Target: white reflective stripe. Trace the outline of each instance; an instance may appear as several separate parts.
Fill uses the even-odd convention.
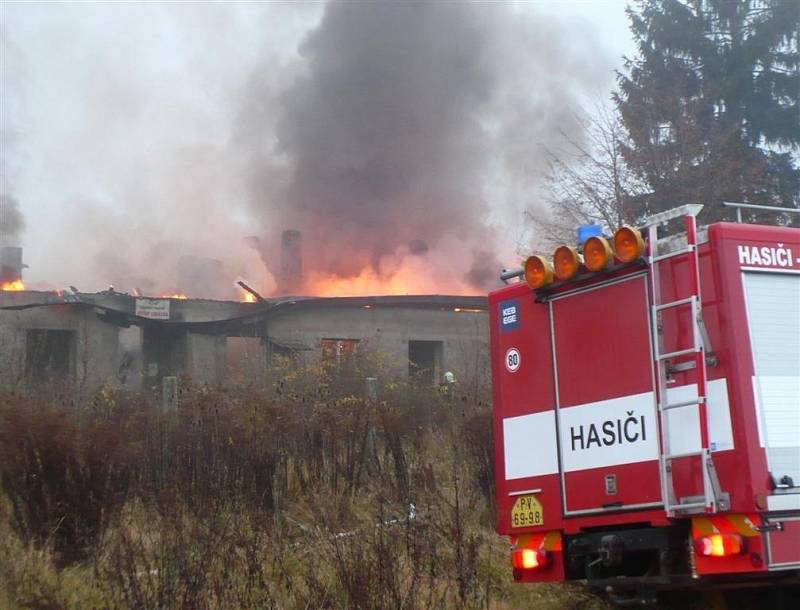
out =
[[[726,379],[722,378],[708,382],[706,386],[709,442],[712,451],[730,450],[734,448],[729,402]],[[669,433],[667,453],[680,454],[700,450],[701,446],[699,414],[697,404],[670,410],[666,412]],[[697,384],[668,388],[667,397],[669,403],[683,402],[697,397]]]
[[[640,394],[625,396],[597,402],[562,408],[559,413],[559,426],[561,437],[562,461],[565,472],[648,461],[658,459],[658,432],[655,416],[654,391]]]
[[[653,391],[591,403],[562,408],[559,413],[564,471],[569,472],[616,465],[658,460],[658,442]],[[554,410],[503,419],[505,470],[506,480],[558,473],[557,451]],[[709,381],[707,388],[709,423],[709,436],[713,451],[734,449],[726,379]],[[668,410],[670,439],[669,452],[675,454],[700,450],[700,425],[697,405]],[[668,400],[673,403],[696,397],[696,383],[668,389]]]
[[[558,473],[558,466],[555,419],[555,412],[552,410],[533,414],[503,419],[503,435],[505,470],[505,479],[509,480]]]

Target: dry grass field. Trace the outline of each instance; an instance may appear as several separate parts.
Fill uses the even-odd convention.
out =
[[[457,386],[449,394],[410,383],[380,385],[376,402],[365,399],[363,378],[380,372],[356,367],[343,371],[297,369],[287,366],[258,388],[243,382],[227,389],[195,388],[183,378],[177,410],[163,414],[153,396],[124,394],[108,388],[93,396],[78,399],[66,388],[50,388],[35,394],[4,394],[0,403],[0,607],[47,609],[139,608],[146,609],[293,608],[497,608],[602,608],[604,603],[576,586],[516,586],[511,580],[507,541],[494,534],[491,420],[486,394],[478,387]]]

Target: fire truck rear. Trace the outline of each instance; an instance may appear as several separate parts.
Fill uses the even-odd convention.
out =
[[[610,593],[616,601],[647,602],[658,590],[796,584],[800,581],[800,229],[784,227],[720,222],[698,232],[695,217],[702,206],[685,206],[655,216],[637,228],[623,227],[607,238],[595,230],[578,248],[561,246],[552,257],[531,256],[518,273],[507,273],[504,279],[521,278],[490,294],[491,348],[496,476],[497,532],[510,537],[514,580],[525,582],[581,580]],[[680,235],[663,236],[664,226],[683,223]]]

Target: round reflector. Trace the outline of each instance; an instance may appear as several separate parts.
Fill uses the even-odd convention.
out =
[[[614,249],[616,257],[623,263],[629,263],[635,261],[643,255],[645,247],[643,239],[640,232],[636,229],[628,226],[623,226],[614,233]]]
[[[559,280],[564,281],[573,278],[578,272],[581,263],[581,259],[575,248],[568,246],[560,246],[555,252],[553,257],[554,265],[554,271],[555,275]]]
[[[592,272],[598,272],[606,268],[610,262],[612,257],[612,250],[610,245],[606,239],[600,236],[596,236],[585,240],[583,253],[585,266]]]
[[[553,282],[553,270],[551,264],[543,256],[533,255],[526,260],[524,266],[524,278],[529,287],[534,290],[541,288]]]

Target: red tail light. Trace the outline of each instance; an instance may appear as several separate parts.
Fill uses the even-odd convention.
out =
[[[695,540],[695,548],[698,555],[704,556],[723,557],[740,554],[744,552],[745,548],[744,540],[742,536],[738,534],[713,534],[709,536],[704,536]]]
[[[522,548],[513,550],[511,556],[512,566],[517,569],[530,570],[537,569],[546,566],[549,560],[548,552],[543,549]]]

